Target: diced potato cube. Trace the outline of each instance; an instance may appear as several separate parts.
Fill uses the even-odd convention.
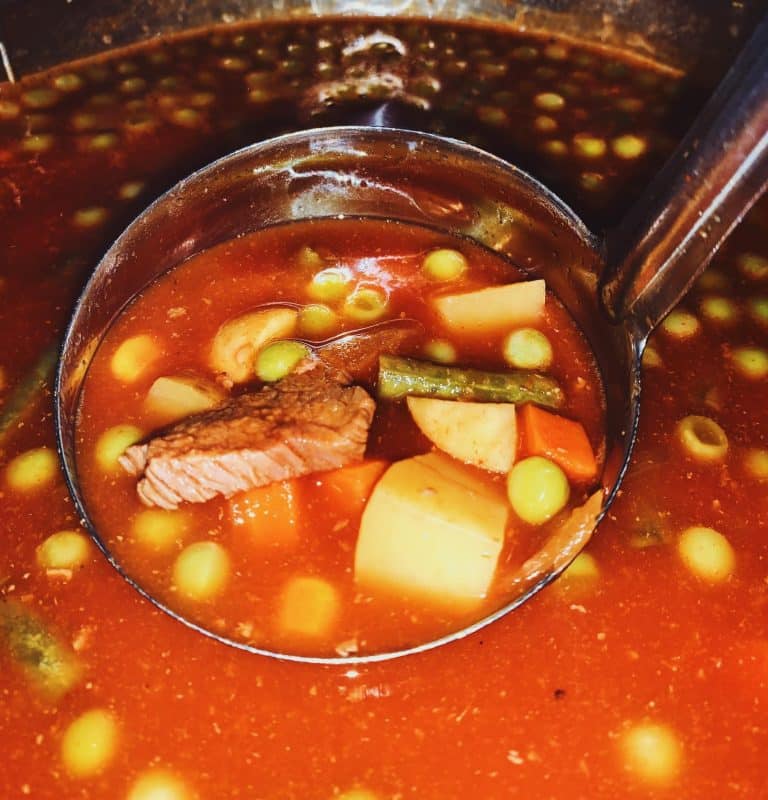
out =
[[[145,404],[148,409],[162,418],[163,422],[173,422],[188,416],[217,407],[226,399],[225,393],[211,383],[199,378],[187,376],[161,376],[154,381],[145,398]]]
[[[283,632],[310,637],[322,637],[330,631],[339,613],[340,601],[337,592],[331,584],[324,580],[316,577],[294,577],[286,586],[280,598],[279,624]]]
[[[517,445],[516,410],[512,403],[477,403],[408,396],[407,401],[408,407],[414,420],[423,433],[439,448],[458,460],[492,471],[504,473],[509,471],[514,461]]]
[[[122,342],[113,354],[110,364],[112,373],[118,380],[128,383],[136,382],[145,372],[162,354],[162,350],[152,337],[145,333],[129,338]]]
[[[210,366],[217,373],[223,375],[235,383],[242,383],[254,378],[255,359],[258,352],[267,344],[276,339],[288,338],[294,333],[298,313],[296,309],[285,307],[274,307],[246,313],[225,322],[218,330],[212,343],[210,354]]]
[[[355,580],[360,585],[385,588],[402,594],[422,596],[443,604],[470,604],[483,598],[489,590],[503,545],[509,509],[502,492],[469,469],[438,452],[395,462],[378,482],[363,514],[355,555]]]
[[[441,295],[433,299],[433,305],[445,325],[453,332],[483,332],[501,330],[522,325],[527,325],[539,322],[544,312],[546,296],[545,281],[540,279],[486,288],[459,294]]]

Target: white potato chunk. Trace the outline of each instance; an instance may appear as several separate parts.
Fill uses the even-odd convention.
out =
[[[209,410],[222,404],[226,398],[226,394],[218,387],[210,382],[199,378],[188,376],[161,376],[154,381],[145,398],[145,407],[162,418],[164,422],[173,422],[193,414]]]
[[[148,334],[141,334],[124,340],[118,347],[111,358],[110,366],[114,377],[123,382],[130,383],[137,381],[152,365],[162,354],[162,350],[159,344]]]
[[[463,293],[437,296],[432,302],[436,311],[446,326],[453,332],[483,332],[496,331],[540,322],[544,312],[546,296],[545,280],[540,279],[486,288]]]
[[[292,337],[295,330],[298,313],[296,309],[284,307],[274,307],[246,313],[225,322],[218,330],[212,343],[209,362],[212,369],[235,383],[247,382],[255,377],[254,367],[256,355],[265,345],[274,340]]]
[[[506,403],[478,403],[408,396],[407,401],[408,407],[414,420],[423,433],[439,448],[458,460],[495,472],[505,473],[509,471],[514,461],[517,447],[517,433],[515,405]]]
[[[117,749],[118,737],[118,725],[113,715],[105,709],[95,708],[82,714],[69,725],[64,734],[61,745],[61,758],[66,769],[73,777],[89,777],[101,773],[111,762]]]
[[[280,600],[279,625],[284,632],[311,637],[322,637],[330,631],[339,614],[340,604],[338,593],[331,584],[321,578],[299,576],[290,580],[283,591]]]
[[[420,596],[445,604],[470,604],[483,598],[489,590],[503,545],[508,509],[503,493],[467,468],[438,452],[395,462],[377,484],[364,511],[355,553],[355,580],[359,585],[386,588],[407,596]]]

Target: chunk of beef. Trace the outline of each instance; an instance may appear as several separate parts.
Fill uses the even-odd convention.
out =
[[[120,458],[120,463],[129,473],[138,477],[137,491],[144,505],[174,509],[182,502],[204,502],[218,495],[228,497],[239,491],[315,472],[338,468],[363,457],[369,428],[375,408],[374,400],[361,387],[344,385],[342,376],[316,364],[305,372],[290,375],[278,383],[235,398],[219,408],[189,417],[148,441],[130,446]]]

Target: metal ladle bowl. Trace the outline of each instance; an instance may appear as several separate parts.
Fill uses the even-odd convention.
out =
[[[569,207],[526,173],[474,147],[438,136],[390,128],[346,127],[306,131],[277,138],[242,149],[198,171],[175,186],[141,214],[116,241],[95,270],[77,304],[64,341],[54,392],[57,439],[67,482],[78,511],[96,543],[120,574],[161,609],[189,626],[224,643],[254,653],[303,662],[352,664],[377,661],[423,651],[467,636],[522,604],[561,573],[576,553],[553,560],[519,586],[507,604],[469,626],[441,638],[399,650],[344,657],[309,656],[265,650],[203,628],[156,598],[124,570],[91,520],[78,478],[75,448],[77,414],[81,387],[94,353],[113,320],[140,290],[182,261],[221,242],[271,225],[298,220],[344,216],[392,219],[436,228],[471,238],[547,282],[584,332],[601,368],[606,395],[606,455],[602,481],[605,498],[596,525],[614,500],[627,466],[638,427],[642,352],[650,332],[674,305],[768,183],[768,20],[763,22],[679,148],[622,225],[604,242],[592,234]]]

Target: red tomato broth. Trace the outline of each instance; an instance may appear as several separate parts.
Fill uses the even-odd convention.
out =
[[[51,532],[78,524],[61,475],[41,491],[18,493],[4,481],[7,461],[32,447],[54,445],[49,393],[43,392],[3,441],[1,596],[24,603],[66,643],[77,642],[86,669],[82,682],[55,703],[41,699],[0,637],[0,730],[5,735],[0,796],[94,800],[127,797],[136,778],[156,763],[175,773],[196,798],[334,798],[358,788],[381,800],[414,797],[550,798],[554,800],[668,797],[689,800],[762,797],[765,789],[766,703],[765,563],[768,558],[766,482],[744,468],[747,449],[768,447],[765,383],[735,373],[727,353],[741,344],[765,345],[766,327],[747,312],[750,300],[768,294],[765,280],[746,280],[737,263],[744,251],[768,257],[765,240],[768,205],[761,203],[735,233],[712,265],[741,315],[734,326],[705,323],[694,341],[671,341],[660,331],[653,339],[662,365],[645,369],[642,427],[627,484],[588,549],[600,568],[598,580],[578,586],[566,577],[483,633],[429,654],[355,669],[288,665],[225,648],[181,626],[140,598],[97,553],[68,580],[49,576],[36,566],[36,548]],[[0,331],[5,342],[3,403],[28,372],[39,351],[60,336],[82,280],[110,241],[155,194],[213,157],[281,130],[306,125],[308,89],[319,80],[321,60],[344,83],[343,47],[382,29],[412,48],[400,61],[385,60],[410,90],[426,73],[442,83],[414,124],[468,137],[520,164],[552,186],[597,229],[619,218],[686,128],[707,88],[694,86],[671,69],[571,41],[470,24],[344,19],[225,28],[152,43],[56,70],[79,73],[86,83],[46,111],[54,144],[42,153],[21,148],[29,127],[21,94],[52,82],[47,73],[0,85],[0,97],[23,110],[0,123],[0,237],[9,260],[0,297]],[[101,125],[120,139],[114,150],[90,151],[72,124],[75,112],[92,111],[91,98],[108,92],[122,99],[118,63],[131,59],[149,85],[139,94],[159,120],[152,130],[131,129],[122,101],[105,110]],[[62,761],[61,741],[71,722],[94,706],[112,709],[120,723],[120,740],[114,757],[96,777],[74,778]],[[737,554],[736,572],[723,584],[707,586],[680,564],[675,545],[680,530],[691,524],[711,525],[729,537]],[[679,769],[655,784],[630,769],[622,745],[624,733],[645,720],[668,725],[683,747]],[[708,467],[693,463],[671,442],[676,421],[688,413],[710,414],[726,429],[731,446],[725,463]],[[571,135],[583,129],[606,140],[629,131],[644,138],[649,148],[633,161],[612,154],[588,163],[569,151]],[[178,104],[214,80],[216,100],[197,129],[175,125],[160,98],[167,74],[179,79]],[[255,69],[266,70],[279,101],[250,104],[244,74],[221,67],[222,53],[240,52],[242,33]],[[567,150],[549,154],[534,127],[534,93],[560,90],[567,101],[554,135]],[[354,96],[313,112],[312,123],[341,120],[371,101]],[[86,231],[71,226],[75,210],[93,204],[109,209],[109,223]],[[323,41],[301,75],[287,78],[278,62]],[[650,519],[659,531],[650,547],[631,546],[640,521]],[[146,182],[137,200],[117,199],[119,187],[128,179]],[[503,102],[507,121],[490,120],[483,108]],[[707,291],[696,288],[683,305],[694,313]],[[706,404],[705,394],[714,387],[720,394],[719,411]],[[98,80],[87,72],[93,65],[107,71]],[[557,59],[547,53],[551,44],[566,55]],[[155,66],[153,53],[170,59]]]
[[[231,524],[227,501],[182,505],[183,512],[193,518],[192,530],[165,554],[148,553],[127,531],[126,524],[142,507],[130,476],[104,473],[92,458],[97,439],[107,428],[128,421],[149,435],[157,420],[143,411],[143,396],[157,376],[187,372],[212,379],[208,355],[215,332],[225,320],[270,303],[311,304],[306,287],[315,272],[296,262],[301,247],[322,244],[326,265],[349,270],[355,285],[380,286],[390,299],[385,319],[412,318],[425,324],[424,340],[442,336],[457,344],[458,363],[503,371],[501,340],[508,330],[463,336],[449,331],[432,310],[431,297],[524,279],[508,262],[470,242],[416,226],[369,220],[326,220],[277,226],[219,245],[186,261],[150,286],[114,321],[93,361],[84,385],[78,429],[78,469],[89,511],[98,531],[133,578],[172,608],[217,633],[261,647],[317,655],[382,652],[433,640],[484,616],[509,600],[504,578],[540,545],[544,532],[510,515],[507,540],[493,587],[481,604],[445,604],[355,585],[352,567],[361,507],[350,518],[343,495],[332,496],[324,489],[322,472],[295,480],[298,518],[296,542],[258,542]],[[579,416],[596,443],[601,435],[603,407],[602,389],[597,369],[581,335],[563,307],[548,293],[545,318],[539,326],[551,339],[555,356],[548,371],[563,385],[566,402],[562,413]],[[337,590],[342,611],[327,636],[290,636],[276,625],[282,589],[292,576],[321,576]],[[219,542],[231,556],[232,573],[222,594],[205,602],[187,600],[175,592],[168,574],[182,545],[203,540]],[[368,457],[390,459],[394,450],[409,455],[427,452],[432,444],[422,435],[412,436],[415,428],[404,402],[379,401],[385,422],[375,422],[369,440]],[[165,350],[134,383],[127,386],[110,373],[111,358],[123,341],[146,333]],[[432,281],[422,270],[423,257],[435,248],[458,246],[471,264],[465,275],[448,282]],[[583,500],[583,485],[574,484],[571,507]],[[476,470],[501,488],[504,477]],[[360,323],[347,319],[342,329],[359,329]],[[406,354],[420,357],[423,341]]]

